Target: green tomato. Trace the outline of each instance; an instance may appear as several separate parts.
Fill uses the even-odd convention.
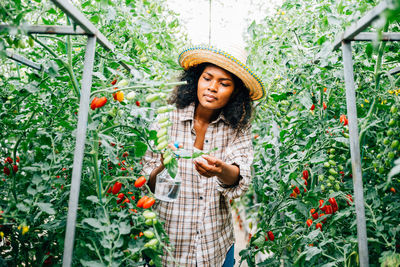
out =
[[[394,126],[395,125],[395,121],[392,117],[392,120],[391,118],[388,124],[390,126]]]
[[[153,212],[148,210],[145,210],[143,213],[144,218],[147,219],[155,219],[156,217],[156,213]]]
[[[328,151],[332,154],[334,154],[336,150],[333,148],[332,148]]]
[[[161,128],[157,133],[157,138],[159,138],[167,134],[167,129],[165,128]]]
[[[158,144],[156,148],[158,149],[156,150],[162,150],[168,146],[168,142],[166,141],[163,142],[159,144]]]
[[[329,181],[327,184],[328,187],[331,187],[332,185]]]
[[[396,149],[399,145],[399,141],[398,140],[394,140],[391,145],[392,150],[393,149]]]
[[[153,247],[153,248],[160,242],[155,238],[152,239],[145,244],[144,243],[144,247]]]
[[[107,120],[108,122],[107,116],[102,116],[102,121],[103,123],[107,123]]]
[[[391,113],[393,114],[397,113],[398,109],[398,107],[396,106],[392,106],[390,110]]]
[[[325,189],[325,185],[321,184],[323,185],[320,186],[322,191],[326,190]]]
[[[384,146],[385,145],[389,145],[390,141],[389,138],[385,138],[383,141]]]
[[[338,192],[340,190],[340,186],[339,183],[337,183],[335,184],[335,188]]]
[[[126,97],[127,100],[133,100],[135,98],[136,94],[134,91],[132,91],[128,93]]]
[[[393,158],[394,160],[395,154],[395,153],[391,151],[391,152],[388,153],[388,159],[392,160]]]
[[[387,132],[387,136],[391,136],[394,135],[394,131],[391,129],[390,128]]]
[[[338,165],[339,170],[342,171],[343,171],[344,167],[342,165]]]
[[[167,155],[164,159],[163,164],[166,165],[171,162],[172,158],[172,156],[171,155]]]
[[[324,175],[320,174],[319,176],[318,174],[318,180],[319,182],[323,182],[324,180]]]
[[[329,168],[330,166],[329,162],[324,162],[324,167]]]
[[[330,175],[329,174],[328,179],[333,182],[334,181],[336,180],[334,176]]]
[[[117,83],[116,87],[123,87],[128,85],[130,83],[125,79],[123,79]]]
[[[160,114],[168,112],[172,110],[173,110],[173,108],[169,106],[161,106],[163,107],[159,107],[157,110],[157,113]]]
[[[161,117],[158,119],[158,123],[160,123],[160,124],[165,122],[170,119],[169,118],[168,116],[163,116],[165,117]]]
[[[150,230],[147,230],[143,232],[143,233],[146,238],[151,239],[155,236],[154,232]]]
[[[330,160],[328,161],[331,166],[336,166],[336,162],[334,160]]]
[[[330,154],[329,157],[329,159],[331,159],[335,158],[335,155],[334,154]]]
[[[146,102],[151,103],[159,99],[159,94],[157,93],[153,93],[155,94],[151,94],[146,97]]]
[[[333,175],[337,175],[338,174],[337,171],[336,171],[332,168],[330,168],[329,171],[330,174]]]

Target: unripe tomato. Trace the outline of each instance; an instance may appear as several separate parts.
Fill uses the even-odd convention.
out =
[[[152,239],[154,236],[155,235],[153,231],[149,230],[147,230],[143,232],[144,236],[149,239]]]
[[[397,113],[398,109],[398,107],[396,106],[392,106],[390,110],[391,113],[393,114]]]
[[[396,149],[399,145],[399,141],[398,140],[394,140],[391,145],[392,150],[393,149]]]
[[[155,94],[151,94],[147,95],[146,100],[146,102],[151,103],[159,99],[160,97],[161,96],[157,93],[153,93]]]
[[[147,210],[143,212],[143,215],[145,219],[155,219],[156,217],[156,213],[155,213],[151,211]]]
[[[115,86],[119,87],[123,87],[128,85],[129,83],[126,79],[123,79]]]
[[[128,93],[126,97],[127,101],[128,99],[129,101],[134,99],[136,95],[137,94],[133,91],[132,91]]]

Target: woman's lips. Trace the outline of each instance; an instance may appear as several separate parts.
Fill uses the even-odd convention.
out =
[[[205,99],[208,101],[213,101],[218,99],[214,96],[210,94],[204,94]]]

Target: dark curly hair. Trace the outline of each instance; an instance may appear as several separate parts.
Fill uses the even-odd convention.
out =
[[[235,74],[229,73],[232,75],[235,88],[230,100],[225,107],[222,108],[222,112],[231,127],[236,130],[241,130],[248,127],[253,111],[249,90],[239,78]],[[199,102],[197,96],[197,89],[198,81],[205,68],[214,64],[209,63],[203,63],[192,67],[182,73],[180,77],[181,82],[186,80],[187,84],[177,86],[174,90],[169,100],[169,104],[175,104],[177,108],[183,109],[194,102],[197,106]]]

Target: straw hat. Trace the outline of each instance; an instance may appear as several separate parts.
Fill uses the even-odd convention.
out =
[[[201,45],[188,48],[181,52],[178,58],[179,64],[186,70],[191,67],[202,63],[207,62],[214,64],[232,73],[241,79],[250,92],[250,96],[252,100],[258,100],[265,96],[265,87],[261,80],[246,64],[247,59],[247,55],[244,47],[235,44],[231,44],[222,44],[217,46],[209,45]]]

